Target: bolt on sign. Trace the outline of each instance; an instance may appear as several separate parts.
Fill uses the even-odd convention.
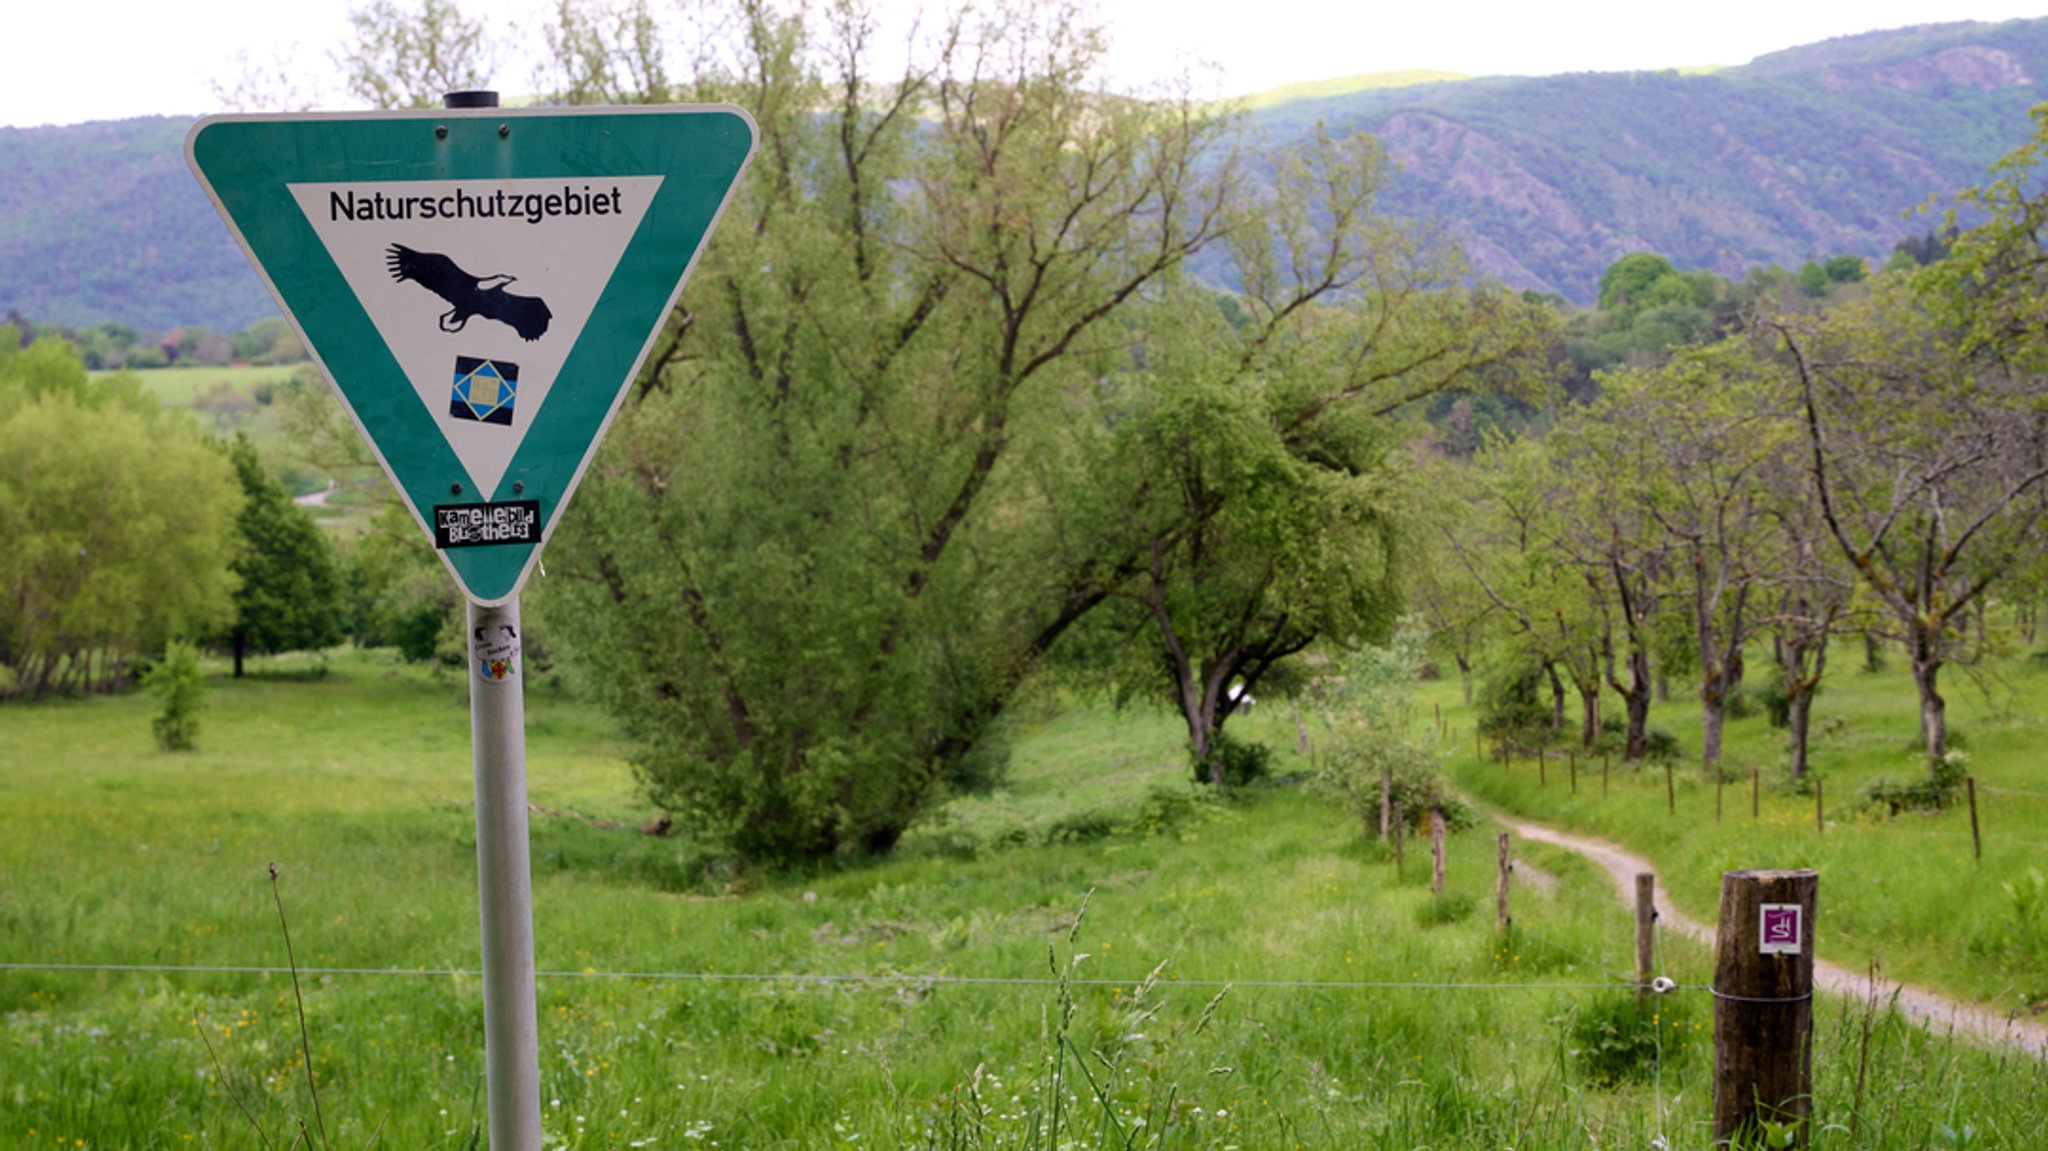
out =
[[[744,110],[720,105],[627,109],[477,109],[387,113],[212,117],[199,122],[187,137],[187,160],[464,593],[488,607],[516,596],[647,355],[755,149],[756,127]]]

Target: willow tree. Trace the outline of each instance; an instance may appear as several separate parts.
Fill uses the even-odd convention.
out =
[[[1126,99],[1091,82],[1101,43],[1068,11],[1030,9],[952,20],[916,46],[906,71],[881,80],[872,72],[874,25],[844,5],[820,28],[742,3],[726,38],[696,44],[681,99],[728,99],[752,111],[762,133],[759,154],[550,554],[549,596],[565,646],[638,741],[637,766],[656,801],[750,856],[792,858],[884,851],[937,799],[1048,647],[1132,572],[1137,556],[1113,531],[1115,512],[1083,464],[1102,451],[1089,394],[1111,368],[1135,305],[1162,290],[1221,230],[1235,173],[1224,122],[1194,98]]]

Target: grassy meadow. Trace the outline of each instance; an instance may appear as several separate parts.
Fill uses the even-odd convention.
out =
[[[1069,701],[1037,704],[1017,731],[1006,791],[960,801],[888,861],[792,873],[738,872],[680,837],[652,837],[620,745],[601,713],[544,679],[528,686],[528,732],[544,1116],[549,1148],[1514,1148],[1706,1147],[1711,1015],[1703,954],[1667,940],[1663,968],[1683,985],[1639,1022],[1629,978],[1632,925],[1602,875],[1562,852],[1524,848],[1511,937],[1494,933],[1492,828],[1452,837],[1445,896],[1431,896],[1427,850],[1411,843],[1400,866],[1331,795],[1306,782],[1248,789],[1221,803],[1187,786],[1172,718]],[[347,1147],[473,1148],[482,1118],[477,922],[466,687],[459,675],[399,665],[379,651],[257,661],[247,680],[214,676],[196,754],[156,752],[146,695],[0,708],[0,963],[282,968],[286,959],[266,867],[276,862],[302,980],[319,1096],[307,1092],[290,978],[262,972],[0,970],[0,1146],[30,1148],[261,1147],[252,1118],[283,1148],[301,1119]],[[2048,1118],[2048,1075],[2039,1064],[1931,1039],[1888,1016],[1829,1000],[1816,1013],[1817,1147],[2029,1147]],[[1571,806],[1556,775],[1546,791],[1472,762],[1458,768],[1472,786],[1625,839],[1630,821],[1661,820],[1635,840],[1750,865],[1735,840],[1697,849],[1623,782],[1605,809]],[[1849,920],[1835,868],[1864,865],[1848,844],[1901,833],[1845,820],[1822,841],[1824,948],[1852,946],[1828,925]],[[1240,721],[1275,747],[1279,773],[1303,769],[1285,706]],[[1987,770],[2001,744],[1988,718],[1964,723]],[[1709,880],[1667,873],[1689,904]],[[2018,858],[2024,828],[1994,825]],[[1875,678],[1872,707],[1898,685]]]
[[[1544,766],[1520,756],[1508,766],[1476,758],[1462,706],[1446,712],[1463,723],[1454,776],[1475,797],[1557,826],[1602,836],[1652,858],[1680,906],[1707,924],[1715,919],[1722,871],[1739,868],[1815,868],[1822,875],[1817,929],[1822,955],[1856,969],[1877,961],[1888,974],[2023,1015],[2048,1013],[2048,758],[2042,751],[2048,713],[2048,667],[2029,659],[1993,666],[1980,686],[1953,667],[1943,678],[1952,746],[1961,749],[1977,782],[1982,859],[1976,860],[1965,796],[1943,810],[1892,814],[1872,809],[1860,793],[1873,778],[1925,779],[1913,686],[1900,658],[1873,674],[1847,651],[1836,654],[1816,703],[1810,761],[1817,783],[1793,787],[1785,771],[1784,732],[1769,726],[1761,711],[1726,725],[1721,786],[1703,772],[1698,761],[1700,718],[1695,689],[1674,684],[1671,702],[1653,707],[1652,724],[1675,735],[1680,750],[1668,783],[1661,763],[1630,770],[1613,759],[1603,798],[1600,758],[1579,757],[1577,795],[1570,788],[1571,759],[1553,748]],[[1455,684],[1433,684],[1427,696],[1449,709],[1459,700]]]

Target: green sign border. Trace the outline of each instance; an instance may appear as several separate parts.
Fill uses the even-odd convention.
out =
[[[439,552],[468,598],[490,607],[517,595],[665,321],[754,152],[758,135],[750,115],[730,104],[638,108],[498,109],[209,117],[194,125],[185,142],[188,162],[430,539],[432,506],[515,498],[538,500],[543,543]],[[576,181],[659,175],[663,181],[496,491],[478,491],[288,189],[290,184],[548,178]]]

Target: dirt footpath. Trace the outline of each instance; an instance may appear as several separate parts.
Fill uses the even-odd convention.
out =
[[[1959,1002],[1931,990],[1904,984],[1879,976],[1875,980],[1874,993],[1880,1003],[1896,999],[1899,1012],[1917,1025],[1933,1033],[1952,1033],[1989,1045],[2012,1047],[2048,1061],[2048,1027],[2039,1022],[2011,1018],[1990,1008]],[[1601,840],[1569,834],[1495,813],[1494,818],[1518,836],[1568,849],[1594,861],[1611,875],[1624,901],[1634,902],[1636,874],[1656,871],[1649,861]],[[1815,983],[1820,990],[1867,1001],[1873,994],[1873,981],[1867,973],[1853,971],[1815,957]],[[1712,948],[1714,930],[1689,918],[1672,907],[1662,883],[1658,883],[1653,902],[1661,924]]]

